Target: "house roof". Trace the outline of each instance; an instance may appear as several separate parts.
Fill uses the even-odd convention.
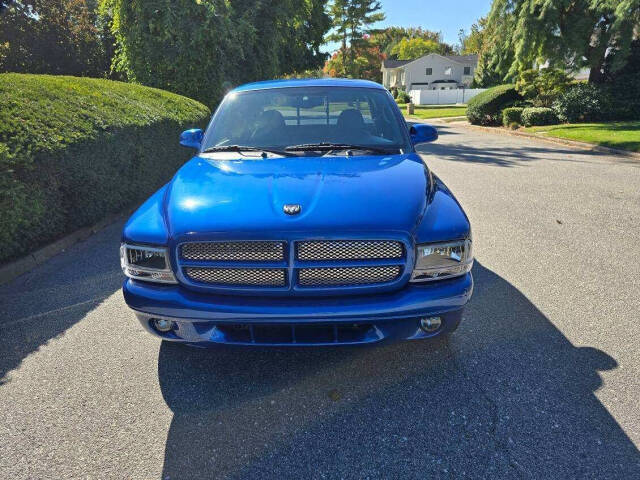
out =
[[[445,58],[461,63],[477,63],[478,59],[478,55],[477,54],[474,54],[470,55],[444,55]]]
[[[396,68],[412,62],[412,60],[400,60],[387,59],[383,60],[383,67],[388,68]]]
[[[449,55],[429,54],[424,56],[417,59],[409,60],[395,60],[389,59],[383,60],[383,68],[397,68],[402,67],[408,64],[430,55],[438,55],[449,60],[454,61],[458,63],[465,64],[471,63],[476,64],[478,60],[478,54],[468,55]]]

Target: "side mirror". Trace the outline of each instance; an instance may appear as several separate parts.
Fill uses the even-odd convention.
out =
[[[180,138],[180,143],[182,146],[199,149],[200,148],[204,133],[202,129],[189,129],[181,133]]]
[[[438,134],[436,128],[430,125],[424,124],[415,124],[410,127],[409,131],[411,139],[413,144],[425,143],[432,142],[438,139]]]

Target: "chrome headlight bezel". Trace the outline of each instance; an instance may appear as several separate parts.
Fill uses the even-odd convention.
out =
[[[416,283],[429,282],[457,277],[465,274],[470,271],[473,265],[472,241],[470,237],[465,239],[455,241],[419,244],[416,247],[415,263],[410,282]]]
[[[122,243],[120,249],[121,268],[126,276],[133,279],[138,280],[156,283],[174,284],[178,283],[171,269],[168,248],[162,247]],[[133,255],[140,256],[141,264],[136,265]],[[149,263],[155,263],[156,266],[144,265],[144,259]]]

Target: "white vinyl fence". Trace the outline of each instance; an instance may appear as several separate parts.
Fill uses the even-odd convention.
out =
[[[487,89],[460,89],[438,90],[414,89],[409,92],[412,102],[417,105],[435,105],[458,104],[462,104],[466,103],[472,98]]]

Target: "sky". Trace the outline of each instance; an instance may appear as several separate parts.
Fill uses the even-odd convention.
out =
[[[488,13],[491,5],[491,0],[381,0],[382,9],[386,15],[386,20],[375,24],[374,29],[386,26],[419,27],[429,30],[442,32],[445,42],[452,44],[458,44],[458,32],[462,27],[468,32],[472,24]],[[323,50],[329,52],[338,48],[338,44],[327,44]]]

